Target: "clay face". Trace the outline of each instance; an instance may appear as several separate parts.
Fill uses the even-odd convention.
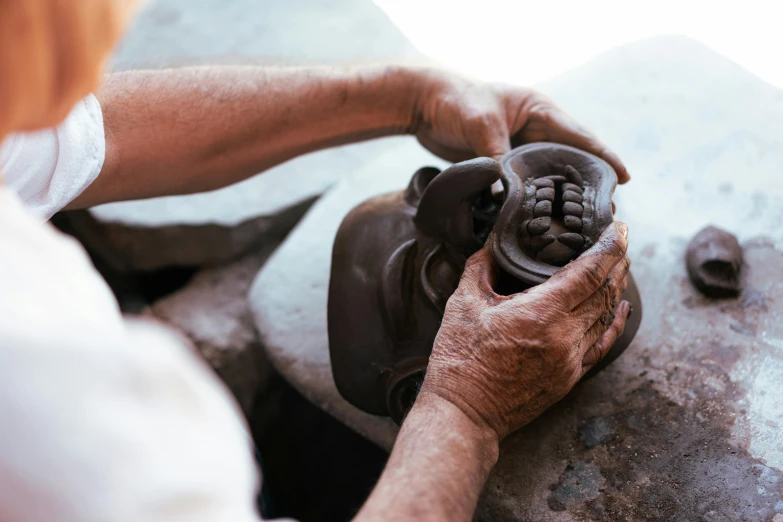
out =
[[[708,226],[695,235],[687,247],[686,256],[686,263],[689,276],[694,285],[705,295],[712,297],[733,297],[739,295],[741,289],[740,278],[740,272],[743,261],[743,253],[736,237],[728,232],[712,226]]]
[[[503,273],[498,293],[518,292],[543,282],[594,243],[612,221],[611,200],[617,176],[604,161],[571,147],[541,143],[513,149],[499,163],[485,157],[457,164],[440,173],[434,167],[417,170],[406,190],[372,198],[350,212],[341,225],[334,244],[328,306],[329,343],[333,374],[340,393],[351,403],[370,414],[389,415],[399,424],[416,397],[447,300],[455,290],[467,258],[488,241]],[[622,336],[600,366],[604,367],[628,346],[641,320],[641,300],[631,277],[624,297],[632,303],[635,311]],[[500,178],[506,191],[500,199],[493,196],[489,187]]]

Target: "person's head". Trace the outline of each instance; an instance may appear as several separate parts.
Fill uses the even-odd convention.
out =
[[[97,87],[101,76],[103,65],[135,7],[137,0],[0,0],[0,142],[8,132],[34,130],[55,125],[65,118],[74,104]]]

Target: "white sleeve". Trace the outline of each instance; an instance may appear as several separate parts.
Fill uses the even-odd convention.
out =
[[[78,102],[69,115],[58,127],[34,132],[12,134],[0,146],[0,174],[8,187],[12,188],[30,211],[42,220],[47,220],[81,194],[97,177],[103,166],[106,150],[102,111],[97,99],[93,94]]]
[[[259,482],[249,435],[237,406],[212,371],[198,358],[180,336],[155,324],[123,321],[111,292],[95,271],[83,249],[74,240],[31,218],[11,191],[0,187],[0,522],[258,522],[253,499]]]

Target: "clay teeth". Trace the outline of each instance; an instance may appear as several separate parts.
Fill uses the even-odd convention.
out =
[[[565,191],[562,198],[564,202],[572,202],[576,203],[581,204],[583,200],[583,195],[574,191]]]
[[[546,200],[550,201],[554,201],[555,197],[555,192],[554,188],[542,188],[536,191],[536,199],[539,201]]]
[[[535,251],[539,251],[543,249],[547,246],[551,244],[555,241],[555,237],[550,234],[543,234],[545,235],[535,236],[531,238],[531,246]]]
[[[583,194],[583,188],[574,184],[570,183],[564,183],[562,187],[563,192],[568,191],[576,192],[579,194]]]
[[[557,238],[559,242],[568,247],[574,250],[581,250],[584,245],[584,237],[580,234],[570,232],[572,233],[563,233]]]
[[[570,182],[579,186],[583,186],[584,182],[582,177],[580,173],[571,165],[567,165],[565,168],[565,174]]]
[[[548,216],[551,216],[552,212],[552,201],[540,201],[535,205],[534,212],[534,217],[536,218]]]
[[[565,183],[567,179],[563,176],[557,175],[549,175],[551,176],[546,176],[540,179],[548,179],[552,181],[553,183],[558,184]]]
[[[533,185],[538,188],[554,188],[554,183],[551,179],[541,178],[540,178],[533,181]]]
[[[540,217],[530,221],[528,225],[528,230],[529,234],[534,236],[541,235],[548,231],[551,225],[551,217]]]
[[[563,204],[563,214],[567,215],[580,217],[583,213],[583,209],[582,205],[577,203],[571,202],[567,202]]]
[[[581,218],[574,216],[570,215],[566,215],[564,218],[565,227],[574,232],[581,232],[582,228],[582,222]]]

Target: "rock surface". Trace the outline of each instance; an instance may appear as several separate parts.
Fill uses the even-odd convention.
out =
[[[629,222],[633,270],[645,304],[645,319],[635,340],[623,356],[595,378],[578,386],[568,397],[502,443],[500,459],[478,506],[481,518],[500,522],[516,520],[769,520],[783,513],[783,406],[779,400],[783,378],[783,284],[779,276],[783,263],[783,94],[703,46],[680,37],[662,37],[634,43],[611,52],[543,86],[553,98],[599,134],[626,161],[634,180],[616,191],[618,218]],[[425,158],[410,166],[397,158],[383,162],[384,176],[373,166],[349,183],[342,183],[317,203],[268,262],[253,285],[250,296],[255,321],[274,366],[309,399],[379,445],[390,449],[397,431],[388,419],[363,414],[341,399],[334,386],[329,367],[326,309],[331,244],[342,217],[357,203],[377,193],[403,187],[415,169],[430,162]],[[687,278],[683,257],[688,237],[710,222],[737,234],[746,252],[745,292],[738,300],[712,301],[696,293]]]
[[[392,60],[411,63],[425,63],[425,59],[406,39],[379,8],[367,0],[343,0],[325,3],[311,0],[295,0],[283,2],[259,2],[251,0],[155,0],[141,13],[113,60],[113,69],[154,68],[208,63],[315,64],[334,64]],[[295,223],[310,203],[341,177],[396,146],[399,140],[392,138],[321,151],[295,159],[236,185],[209,193],[108,204],[90,210],[98,224],[98,239],[125,261],[129,270],[150,270],[173,265],[195,265],[224,262],[252,248],[267,236]],[[352,36],[335,38],[335,34]]]
[[[250,283],[273,250],[279,244],[278,240],[229,264],[202,270],[181,290],[157,301],[150,308],[149,313],[185,334],[230,389],[246,414],[250,412],[256,398],[266,385],[272,371],[254,327],[246,297]]]

